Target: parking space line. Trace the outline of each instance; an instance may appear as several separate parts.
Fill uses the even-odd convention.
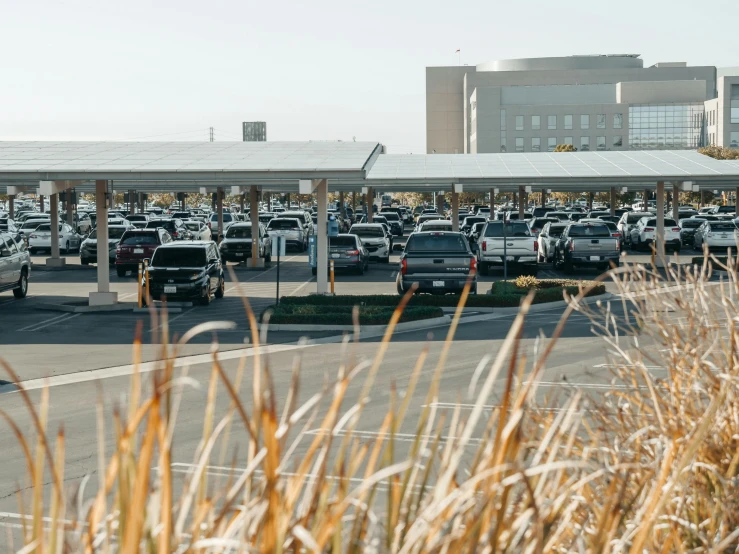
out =
[[[250,278],[245,280],[241,280],[236,284],[226,289],[226,293],[230,292],[236,289],[240,284],[246,283],[263,276],[276,268],[276,263],[269,268],[262,272],[260,272]],[[299,256],[297,255],[291,257],[281,261],[281,263],[290,261]]]
[[[74,314],[66,313],[61,315],[53,317],[17,330],[17,331],[22,332],[33,332],[58,323],[65,322],[81,315],[82,314]]]
[[[167,325],[168,325],[177,320],[187,315],[195,309],[195,307],[194,306],[187,310],[186,310],[178,315],[170,318],[168,318]],[[164,323],[161,324],[155,328],[151,329],[150,332],[152,332],[157,331],[162,329],[164,325]]]
[[[395,441],[406,442],[415,442],[418,438],[423,439],[434,440],[436,435],[418,435],[414,433],[399,433],[395,432],[393,436]],[[352,432],[352,436],[362,439],[375,439],[381,436],[384,436],[389,439],[390,432],[382,433],[375,431],[363,431],[354,429]],[[331,432],[331,430],[318,428],[306,431],[306,435],[315,435],[324,432]],[[482,443],[482,439],[472,437],[468,439],[468,444],[477,445]],[[462,438],[454,436],[441,436],[440,441],[445,442]],[[334,433],[335,436],[342,437],[348,434],[346,430],[342,429]]]

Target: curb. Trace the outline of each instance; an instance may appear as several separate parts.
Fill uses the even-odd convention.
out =
[[[263,324],[259,324],[260,331],[267,327],[267,331],[347,331],[352,332],[356,329],[353,325],[320,325],[298,324],[269,324],[266,326]],[[400,323],[396,326],[396,331],[406,331],[423,329],[447,324],[451,322],[451,317],[446,316],[415,321]],[[360,334],[365,333],[384,332],[388,325],[363,325],[359,327]]]
[[[84,305],[58,304],[38,304],[34,306],[34,309],[41,310],[54,311],[72,313],[93,313],[116,312],[131,311],[137,304],[124,302],[113,305],[94,306]]]

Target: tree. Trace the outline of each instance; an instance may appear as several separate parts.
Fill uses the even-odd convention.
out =
[[[578,150],[571,144],[558,144],[555,148],[554,152],[575,152]]]

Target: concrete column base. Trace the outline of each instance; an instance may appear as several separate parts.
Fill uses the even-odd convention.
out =
[[[253,259],[251,258],[246,261],[246,265],[250,268],[264,268],[265,266],[265,262],[264,258],[259,258]]]
[[[118,292],[90,292],[89,295],[89,306],[104,306],[117,304],[118,300]]]
[[[59,268],[64,267],[66,263],[66,259],[64,258],[47,258],[44,264],[48,267]]]

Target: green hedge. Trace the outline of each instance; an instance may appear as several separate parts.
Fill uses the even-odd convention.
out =
[[[356,305],[367,307],[396,307],[399,301],[399,295],[339,295],[335,296],[309,295],[301,296],[283,297],[280,302],[280,307],[301,305],[326,306],[338,307],[343,306],[352,307]],[[492,308],[497,307],[517,307],[528,291],[511,287],[503,291],[496,292],[494,287],[491,294],[469,295],[466,303],[466,307]],[[563,300],[563,290],[567,290],[568,294],[576,296],[579,292],[579,287],[575,284],[565,286],[559,285],[544,286],[536,291],[533,304]],[[427,306],[446,307],[457,307],[460,295],[416,295],[409,301],[409,307]],[[604,283],[597,283],[587,296],[593,296],[606,293]],[[592,285],[593,281],[583,281],[553,280],[567,283],[582,283],[584,287]],[[547,282],[542,279],[541,283]]]
[[[269,321],[274,324],[304,324],[327,325],[353,325],[353,305],[316,305],[283,303],[282,300],[279,306],[268,308],[273,311]],[[359,322],[363,325],[387,325],[394,312],[394,307],[376,306],[361,306],[359,313]],[[440,317],[444,315],[440,307],[409,307],[405,309],[399,321],[404,322]]]

